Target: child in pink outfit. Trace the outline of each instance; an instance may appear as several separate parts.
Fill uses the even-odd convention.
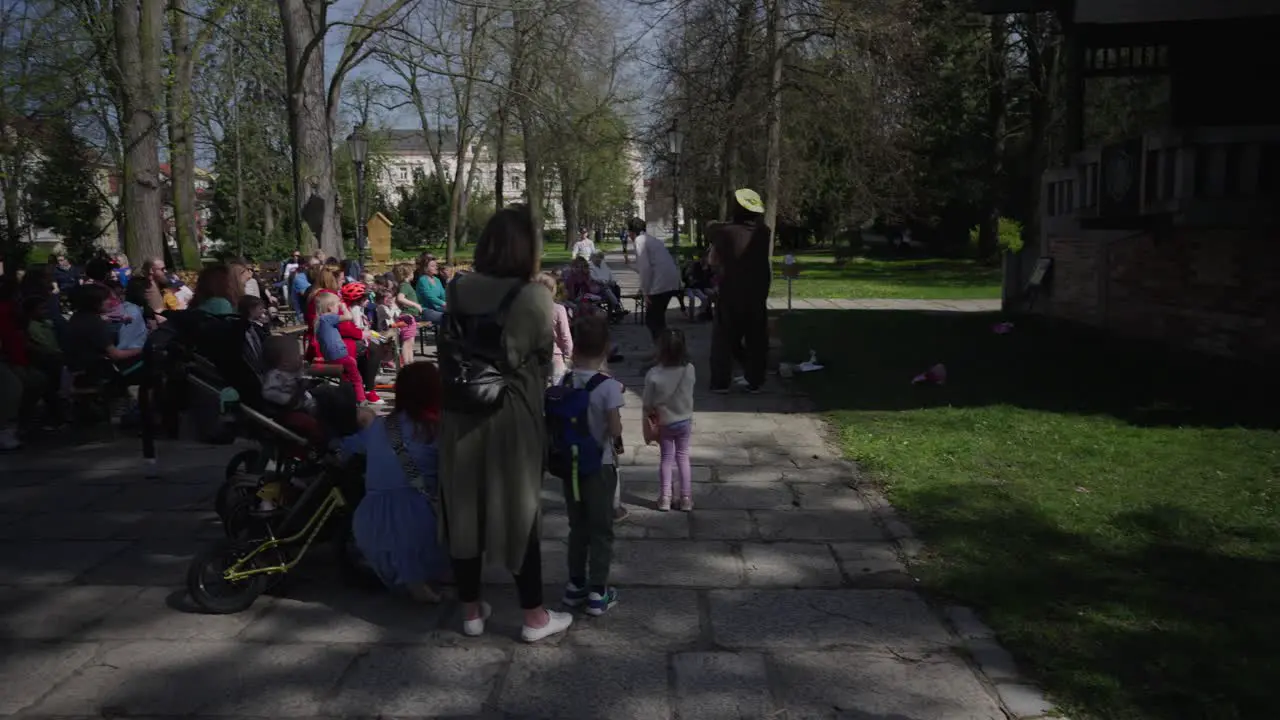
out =
[[[573,352],[573,344],[570,324],[566,307],[561,302],[554,302],[553,307],[553,316],[552,327],[554,335],[554,346],[550,384],[558,384],[568,369],[568,362]],[[553,298],[558,296],[557,282],[550,274],[542,273],[537,280],[552,292]]]
[[[414,362],[414,342],[417,336],[417,322],[413,316],[402,312],[396,302],[396,293],[388,289],[378,290],[375,296],[378,304],[376,311],[377,322],[376,329],[382,334],[398,333],[398,341],[395,345],[400,353],[399,361],[402,366]]]
[[[643,414],[647,417],[656,416],[660,449],[660,476],[661,486],[658,504],[659,511],[669,511],[672,505],[673,475],[678,473],[680,494],[679,509],[688,513],[693,509],[690,449],[693,414],[693,393],[696,380],[694,365],[688,361],[684,332],[669,327],[658,336],[657,365],[646,374],[642,398]]]

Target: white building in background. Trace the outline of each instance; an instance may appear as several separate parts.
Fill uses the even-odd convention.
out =
[[[412,188],[415,175],[431,176],[436,172],[436,167],[422,130],[391,129],[379,132],[375,147],[384,170],[376,180],[379,189],[390,202],[398,202],[400,190]],[[496,166],[486,146],[473,142],[464,160],[463,178],[471,174],[471,161],[475,160],[475,171],[471,178],[469,193],[490,195],[495,182]],[[507,163],[505,167],[503,205],[525,201],[526,183],[525,170],[522,163]],[[548,229],[564,229],[564,220],[557,183],[549,177],[544,185],[546,195],[544,225]],[[456,138],[451,132],[431,139],[441,145],[440,166],[447,178],[452,179],[457,168]]]
[[[633,144],[628,147],[627,154],[627,168],[631,176],[632,198],[636,217],[647,218],[647,195],[648,191],[645,176],[645,163],[638,146]]]
[[[400,189],[409,189],[413,184],[415,174],[432,175],[436,169],[422,130],[393,129],[380,132],[375,147],[384,170],[376,181],[380,191],[392,202],[398,201]],[[494,187],[496,167],[488,146],[473,142],[464,159],[464,178],[471,174],[471,161],[475,160],[475,173],[471,175],[470,192],[489,195]],[[564,220],[558,178],[550,172],[544,181],[544,225],[547,229],[564,230]],[[526,170],[522,162],[509,162],[505,165],[503,205],[526,202]],[[633,200],[643,216],[644,194],[643,165],[639,151],[633,147],[628,150],[627,165],[630,171]],[[432,137],[433,142],[439,141],[441,146],[440,163],[446,176],[451,179],[457,168],[456,138],[447,132],[440,138]]]

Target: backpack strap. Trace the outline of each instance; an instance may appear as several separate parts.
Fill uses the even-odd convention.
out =
[[[597,387],[610,378],[607,374],[597,372],[587,383],[584,389],[589,393],[595,390]]]
[[[410,455],[404,441],[403,432],[398,413],[393,413],[384,420],[385,427],[393,450],[402,467],[410,486],[428,497],[434,507],[438,502],[438,497],[427,491],[425,477]]]
[[[503,297],[497,309],[497,314],[504,322],[514,300],[527,283],[525,282],[517,282]]]

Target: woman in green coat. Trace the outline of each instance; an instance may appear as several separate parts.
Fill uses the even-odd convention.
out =
[[[573,616],[543,608],[540,544],[540,501],[546,445],[543,397],[553,349],[552,297],[543,285],[531,281],[540,270],[540,250],[528,211],[521,208],[506,208],[493,215],[476,245],[474,271],[458,277],[449,288],[448,311],[459,318],[496,315],[505,298],[511,297],[505,318],[501,318],[501,352],[506,391],[497,410],[475,415],[445,406],[438,435],[443,529],[452,560],[459,597],[464,606],[464,634],[472,636],[482,635],[490,607],[480,599],[480,579],[483,562],[506,567],[514,576],[524,617],[522,639],[530,643],[568,629]],[[452,356],[450,322],[441,338],[441,357]]]

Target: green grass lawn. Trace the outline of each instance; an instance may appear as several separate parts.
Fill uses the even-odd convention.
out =
[[[1034,319],[1020,320],[1011,335],[992,334],[993,315],[806,311],[783,319],[784,340],[797,358],[813,347],[827,369],[799,380],[831,418],[847,456],[859,462],[908,518],[929,549],[913,572],[942,600],[976,607],[1033,678],[1041,682],[1072,717],[1116,720],[1276,718],[1280,716],[1280,460],[1275,381],[1226,363],[1197,360]],[[937,361],[948,366],[946,386],[910,385],[912,377]]]
[[[875,299],[898,298],[921,299],[979,299],[1000,297],[1000,268],[981,265],[971,260],[937,259],[911,259],[897,260],[857,257],[849,259],[841,266],[829,252],[814,252],[795,256],[801,272],[793,284],[793,297],[829,299]],[[782,274],[783,254],[775,257],[775,278],[771,293],[776,297],[786,297],[787,283]]]

